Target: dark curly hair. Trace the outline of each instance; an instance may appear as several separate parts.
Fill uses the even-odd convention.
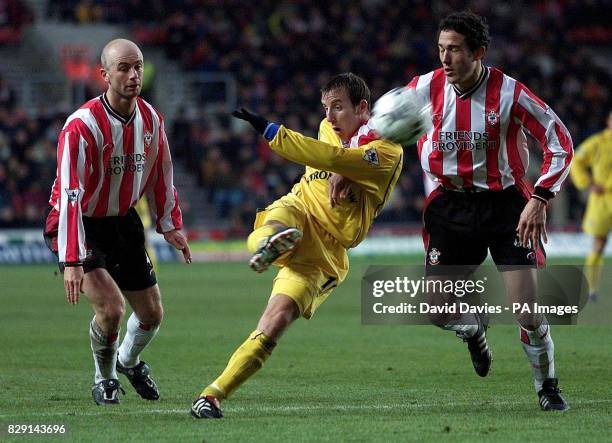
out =
[[[489,32],[489,27],[485,18],[478,15],[470,11],[462,11],[453,13],[442,19],[439,24],[438,28],[438,32],[451,30],[463,35],[470,50],[473,51],[481,47],[487,48],[491,40]]]
[[[369,109],[370,105],[371,93],[365,81],[360,77],[350,72],[348,73],[344,73],[337,75],[327,82],[321,89],[321,93],[325,94],[333,90],[341,88],[345,88],[352,104],[355,106],[359,105],[362,99],[366,99]]]

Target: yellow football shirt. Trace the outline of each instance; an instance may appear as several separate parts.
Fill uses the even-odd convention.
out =
[[[281,125],[276,135],[270,142],[270,148],[286,159],[306,166],[305,172],[298,183],[292,188],[291,194],[303,202],[309,212],[319,224],[346,248],[355,247],[363,240],[370,228],[374,219],[379,213],[388,199],[401,173],[403,157],[402,146],[389,141],[364,136],[362,145],[344,148],[341,141],[327,120],[323,120],[320,125],[318,140],[300,134]],[[329,180],[333,172],[352,180],[358,186],[352,186],[349,198],[332,208],[329,196]]]
[[[603,186],[607,192],[612,192],[612,150],[612,129],[606,129],[586,139],[579,147],[574,157],[570,173],[575,186],[580,189],[585,189],[593,183]]]

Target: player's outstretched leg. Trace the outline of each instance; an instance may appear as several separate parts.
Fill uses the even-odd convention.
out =
[[[249,266],[255,271],[259,273],[264,271],[280,256],[295,249],[302,237],[302,232],[296,228],[288,227],[278,230],[270,235],[266,235],[271,226],[267,225],[251,233],[247,242],[250,245],[256,244],[257,248],[254,253],[249,262]]]
[[[233,354],[223,372],[213,383],[206,387],[197,399],[192,403],[191,414],[196,418],[219,418],[223,416],[219,401],[226,398],[243,383],[260,369],[277,344],[260,331],[254,330],[251,334]]]
[[[476,373],[481,377],[485,377],[489,372],[492,361],[492,354],[489,348],[486,337],[486,332],[488,328],[488,316],[483,314],[476,314],[477,328],[473,335],[469,336],[458,333],[458,334],[467,344],[473,366]]]
[[[486,332],[488,328],[488,316],[484,314],[463,313],[459,319],[450,322],[441,327],[444,329],[455,331],[457,336],[467,343],[472,363],[475,371],[479,376],[484,377],[489,373],[492,361],[492,354],[489,348],[486,337]]]
[[[547,411],[565,411],[570,409],[569,405],[561,395],[560,396],[561,391],[558,387],[558,379],[554,378],[548,378],[543,381],[542,388],[538,393],[539,401],[542,410]]]
[[[269,300],[268,304],[257,325],[257,329],[241,344],[231,357],[222,373],[214,382],[207,386],[191,406],[191,414],[196,418],[221,418],[223,415],[220,408],[220,402],[226,398],[260,369],[271,354],[282,334],[299,315],[300,310],[296,302],[287,295],[273,290],[274,294]]]
[[[151,370],[148,364],[140,360],[139,356],[142,351],[156,335],[159,328],[159,324],[148,325],[141,323],[135,313],[132,313],[127,322],[127,331],[123,341],[119,349],[116,367],[117,371],[126,376],[136,391],[143,399],[150,400],[159,400],[159,391],[156,384],[150,375]]]
[[[544,320],[540,326],[534,330],[528,330],[520,326],[520,335],[523,348],[533,370],[534,386],[539,399],[540,407],[545,411],[564,411],[569,409],[569,405],[561,395],[558,386],[558,381],[555,376],[554,357],[554,344],[550,332],[550,325]]]

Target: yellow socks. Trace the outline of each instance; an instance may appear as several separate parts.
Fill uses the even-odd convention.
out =
[[[271,225],[264,225],[259,228],[253,231],[249,236],[247,240],[247,248],[251,253],[255,253],[261,246],[262,241],[266,238],[276,233],[279,228]]]
[[[595,252],[590,252],[586,259],[585,263],[586,267],[585,273],[589,286],[589,292],[594,293],[598,292],[599,288],[600,281],[603,262],[603,255]]]
[[[221,400],[226,398],[243,383],[261,368],[266,360],[270,355],[276,344],[261,332],[255,329],[250,335],[245,342],[241,344],[231,357],[226,367],[220,376],[210,385],[203,390],[200,396],[212,396]]]

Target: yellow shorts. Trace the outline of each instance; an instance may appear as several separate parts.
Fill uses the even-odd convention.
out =
[[[303,317],[309,319],[337,285],[343,281],[347,275],[349,266],[347,253],[345,248],[316,222],[299,200],[290,194],[276,201],[256,215],[255,230],[268,221],[277,221],[287,226],[300,229],[302,233],[302,240],[295,250],[288,254],[280,257],[274,264],[281,268],[274,280],[271,296],[279,294],[287,295],[296,302]]]
[[[612,193],[608,192],[602,195],[593,193],[589,195],[587,206],[582,225],[584,232],[595,237],[606,237],[612,227]]]

